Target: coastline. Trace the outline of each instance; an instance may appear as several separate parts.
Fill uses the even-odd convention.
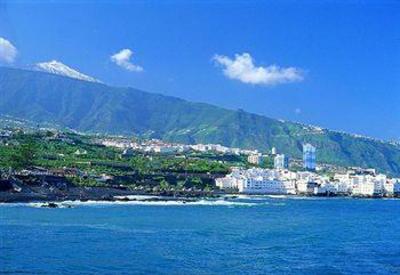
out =
[[[86,201],[122,201],[132,201],[134,196],[150,196],[149,200],[160,200],[167,201],[171,200],[178,201],[195,201],[204,198],[216,198],[226,194],[219,192],[189,191],[182,192],[162,191],[156,192],[134,191],[125,188],[105,187],[70,187],[66,190],[58,190],[39,187],[29,189],[29,192],[22,192],[6,191],[0,192],[0,203],[9,203],[52,202],[75,201],[85,202]]]
[[[290,198],[338,198],[361,199],[398,199],[398,196],[360,196],[338,195],[333,196],[325,195],[286,194],[249,194],[217,192],[189,191],[181,192],[164,191],[156,192],[133,191],[121,188],[105,187],[72,187],[62,191],[46,189],[34,190],[37,192],[0,192],[0,203],[4,204],[21,203],[41,203],[44,205],[59,204],[67,201],[74,202],[121,202],[150,202],[148,203],[167,202],[194,203],[203,200],[218,199],[228,201],[239,198],[249,198],[266,197],[279,199]]]

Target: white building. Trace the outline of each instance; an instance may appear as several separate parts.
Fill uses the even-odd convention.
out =
[[[274,158],[274,168],[277,169],[288,169],[288,158],[283,154],[277,154]]]
[[[314,186],[314,195],[330,195],[334,194],[334,195],[338,194],[338,186],[333,182],[326,181],[316,186]]]
[[[153,152],[163,154],[172,154],[177,152],[178,150],[178,148],[174,146],[153,146],[152,149]]]
[[[295,186],[293,182],[289,181],[286,182],[275,179],[270,179],[259,176],[252,178],[247,178],[238,185],[239,192],[247,194],[295,194],[296,192]]]
[[[336,194],[341,195],[345,195],[350,194],[352,189],[350,185],[346,182],[335,181],[331,183],[335,186],[336,192]]]
[[[386,181],[386,176],[384,175],[379,175],[375,177],[370,175],[355,175],[350,177],[350,178],[352,182],[352,195],[355,196],[372,196],[383,195],[384,193],[384,185]]]
[[[252,168],[247,170],[235,169],[228,175],[224,178],[220,179],[216,179],[216,185],[222,189],[229,189],[233,188],[238,189],[239,193],[252,194],[296,194],[295,180],[284,180],[279,178],[279,170],[273,170],[256,168]]]
[[[383,184],[383,194],[386,196],[393,196],[394,194],[394,181],[388,180]]]
[[[260,165],[262,162],[262,155],[260,154],[252,154],[250,155],[249,155],[247,159],[249,163],[257,165]]]
[[[300,171],[296,173],[296,179],[300,181],[304,181],[311,182],[316,181],[318,177],[318,175],[312,172],[306,171]]]
[[[223,190],[228,189],[237,189],[238,187],[238,183],[239,179],[231,176],[227,176],[223,178],[219,178],[215,179],[216,186]]]
[[[78,155],[87,155],[87,151],[83,149],[77,149],[74,153],[74,155],[80,156]]]
[[[306,195],[304,194],[310,195],[314,195],[316,191],[315,192],[315,188],[318,188],[318,184],[315,182],[305,180],[301,180],[296,182],[296,186],[297,194],[301,194]]]

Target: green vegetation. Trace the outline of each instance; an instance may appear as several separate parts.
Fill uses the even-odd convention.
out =
[[[35,143],[30,140],[28,140],[15,148],[13,151],[8,154],[8,159],[10,168],[17,170],[32,166],[34,162],[36,156],[35,155],[36,150],[35,145]]]
[[[23,118],[42,123],[54,123],[82,131],[133,135],[133,134],[184,143],[218,143],[226,146],[265,150],[276,147],[278,151],[295,158],[301,158],[302,143],[309,142],[316,146],[318,161],[345,166],[357,166],[374,168],[392,175],[400,175],[400,146],[365,138],[356,137],[346,134],[310,127],[295,123],[280,121],[242,111],[229,110],[205,104],[193,103],[171,97],[148,93],[129,88],[116,88],[97,83],[86,82],[43,73],[12,69],[0,68],[0,106],[1,114]],[[95,150],[89,154],[101,154],[105,152]]]
[[[0,147],[0,169],[7,171],[11,168],[18,171],[40,167],[56,172],[66,173],[70,182],[78,186],[89,186],[124,185],[134,188],[142,187],[155,188],[160,191],[179,190],[184,188],[209,189],[213,187],[213,178],[228,173],[231,165],[247,165],[240,158],[227,155],[190,153],[185,155],[173,155],[147,154],[136,152],[134,156],[128,158],[121,156],[122,150],[95,144],[95,137],[79,135],[70,133],[34,132],[30,134],[18,134],[8,139]],[[101,176],[106,175],[112,179],[109,179]]]

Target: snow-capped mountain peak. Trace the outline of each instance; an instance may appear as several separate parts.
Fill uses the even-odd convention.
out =
[[[42,62],[38,63],[35,65],[35,69],[42,71],[59,75],[68,77],[82,80],[92,82],[96,82],[100,83],[102,82],[94,78],[84,74],[58,61],[54,60],[51,61],[47,62]]]

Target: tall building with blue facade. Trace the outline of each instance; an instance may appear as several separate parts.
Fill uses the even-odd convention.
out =
[[[307,144],[303,144],[303,167],[307,170],[315,170],[316,168],[316,149],[315,147],[308,143]]]

